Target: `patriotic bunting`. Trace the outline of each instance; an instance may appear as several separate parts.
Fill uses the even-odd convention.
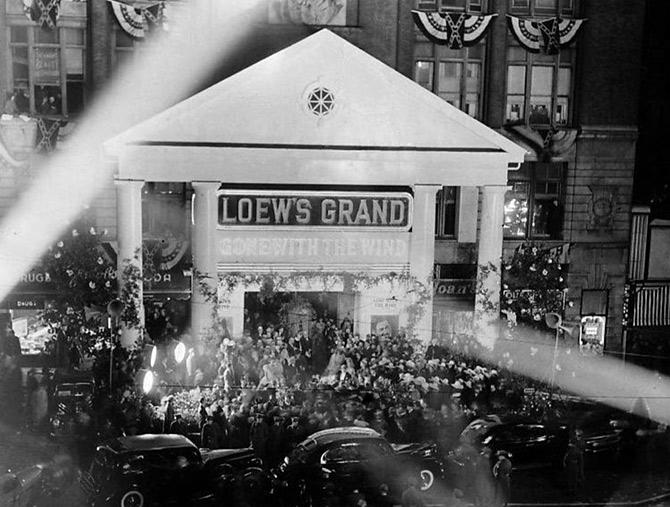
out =
[[[117,20],[124,31],[134,38],[144,38],[147,32],[151,27],[162,26],[164,19],[164,2],[160,2],[145,8],[137,8],[125,3],[112,0],[108,0],[111,6]]]
[[[36,117],[37,127],[37,134],[35,152],[50,152],[55,149],[61,125],[61,120],[47,119],[48,118]]]
[[[436,44],[445,45],[452,49],[460,49],[466,46],[472,46],[483,38],[492,20],[498,14],[486,15],[472,15],[459,12],[432,12],[413,10],[412,14],[416,24],[427,38]]]
[[[0,138],[0,169],[10,169],[14,170],[21,169],[26,169],[29,165],[29,163],[25,161],[17,160],[10,152],[4,144]]]
[[[539,20],[540,19],[524,19],[508,15],[507,18],[510,30],[518,41],[527,51],[552,55],[560,53],[560,47],[565,47],[572,43],[585,19],[573,19],[551,18]]]
[[[36,22],[40,25],[42,29],[50,31],[56,29],[60,6],[60,0],[23,0],[24,12],[29,19]]]

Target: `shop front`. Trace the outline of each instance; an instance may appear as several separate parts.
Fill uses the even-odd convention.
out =
[[[116,165],[117,210],[119,259],[131,259],[142,237],[142,190],[147,182],[184,182],[193,189],[191,239],[194,281],[191,303],[191,332],[201,334],[212,320],[212,303],[225,319],[233,337],[255,325],[259,297],[270,292],[292,294],[295,299],[294,325],[304,325],[310,312],[349,322],[360,335],[409,328],[424,339],[432,335],[432,276],[435,259],[436,193],[445,185],[473,189],[481,196],[460,211],[480,218],[468,221],[475,229],[468,237],[478,236],[478,287],[475,304],[480,321],[498,317],[499,268],[502,250],[503,203],[508,169],[518,167],[526,153],[521,148],[326,29],[322,30],[167,110],[107,142],[104,150]]]

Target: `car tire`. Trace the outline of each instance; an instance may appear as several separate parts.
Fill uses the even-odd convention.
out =
[[[145,502],[144,495],[140,491],[136,490],[130,490],[123,494],[120,500],[120,507],[143,507]]]
[[[419,471],[420,485],[420,491],[425,492],[430,492],[435,485],[436,478],[435,473],[431,470],[427,468],[424,468]]]

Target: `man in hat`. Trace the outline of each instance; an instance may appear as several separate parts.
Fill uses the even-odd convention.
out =
[[[492,472],[495,479],[496,492],[495,493],[496,500],[495,505],[503,507],[507,507],[511,494],[511,483],[512,463],[507,452],[502,450],[496,452],[496,462],[493,467]]]

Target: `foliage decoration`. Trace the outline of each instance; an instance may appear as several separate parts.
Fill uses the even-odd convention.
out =
[[[522,245],[517,248],[511,258],[504,262],[501,311],[513,313],[518,321],[537,326],[544,327],[544,314],[551,312],[563,313],[565,291],[567,287],[565,274],[559,254],[555,250],[531,243]]]
[[[426,305],[433,297],[433,279],[422,281],[405,271],[398,273],[394,272],[374,274],[363,272],[312,270],[308,271],[293,271],[289,273],[279,273],[275,272],[258,274],[254,273],[230,272],[220,275],[219,279],[218,290],[210,285],[210,278],[206,275],[196,272],[196,278],[200,292],[212,307],[213,317],[217,320],[217,305],[224,303],[227,296],[239,286],[259,286],[261,300],[269,300],[276,292],[294,292],[297,286],[308,284],[313,286],[320,284],[325,292],[329,291],[338,281],[342,280],[346,292],[372,288],[384,283],[404,286],[409,300],[404,308],[408,315],[407,331],[410,336],[418,334],[416,326],[426,310]]]

